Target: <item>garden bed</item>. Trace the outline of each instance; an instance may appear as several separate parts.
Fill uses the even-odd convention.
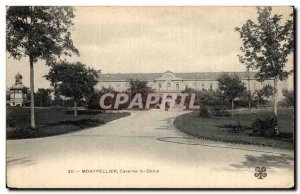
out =
[[[69,108],[36,108],[35,112],[36,122],[36,130],[29,129],[30,123],[30,108],[16,107],[7,107],[7,115],[6,119],[7,127],[6,133],[7,139],[14,139],[37,138],[51,136],[69,133],[101,125],[111,121],[117,119],[130,115],[131,114],[126,112],[122,113],[117,113],[111,112],[107,113],[96,110],[79,110],[77,118],[73,116],[73,110]]]
[[[180,116],[175,119],[174,123],[178,129],[186,133],[199,138],[207,139],[215,141],[219,141],[231,143],[248,144],[256,145],[273,147],[285,149],[294,149],[294,126],[293,109],[280,109],[278,116],[278,123],[280,134],[275,137],[261,137],[254,135],[252,130],[250,128],[251,125],[256,118],[260,118],[272,113],[268,110],[252,111],[252,113],[246,113],[244,112],[234,116],[235,117],[216,116],[212,116],[207,118],[199,117],[199,112],[194,112],[186,114]],[[235,126],[238,120],[243,127],[242,130],[235,130],[233,126]]]

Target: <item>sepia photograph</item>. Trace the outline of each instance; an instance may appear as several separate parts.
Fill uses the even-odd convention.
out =
[[[295,189],[295,141],[295,76],[295,8],[291,6],[5,6],[6,62],[6,187],[10,189]]]

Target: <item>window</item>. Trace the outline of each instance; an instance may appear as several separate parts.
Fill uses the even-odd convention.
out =
[[[170,91],[171,89],[171,84],[169,83],[167,83],[167,91]]]
[[[210,83],[210,91],[214,90],[213,89],[213,85],[214,84]]]
[[[179,84],[177,82],[176,86],[176,90],[179,91]]]

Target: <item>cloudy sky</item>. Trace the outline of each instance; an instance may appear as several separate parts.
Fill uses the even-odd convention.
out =
[[[169,69],[174,72],[190,72],[245,71],[245,67],[239,63],[237,56],[239,49],[242,44],[238,33],[234,31],[235,27],[241,27],[247,19],[255,20],[257,15],[255,7],[76,7],[74,22],[75,23],[71,30],[74,43],[80,52],[80,57],[72,57],[70,61],[79,61],[98,70],[102,70],[103,73],[132,73],[164,72]],[[16,61],[12,59],[7,54],[7,86],[14,85],[14,75],[19,72],[24,76],[23,83],[29,87],[29,61],[27,57],[20,61]],[[48,74],[48,68],[43,60],[35,64],[35,89],[42,87],[49,87],[50,83],[41,76]],[[291,12],[292,14],[292,8],[286,7],[273,7],[273,13],[282,14],[285,20]],[[287,69],[292,69],[292,55],[287,65]]]

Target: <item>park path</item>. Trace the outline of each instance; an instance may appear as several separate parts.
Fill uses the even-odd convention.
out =
[[[44,138],[7,141],[7,183],[9,187],[36,188],[42,187],[55,188],[65,187],[82,188],[88,187],[95,188],[128,187],[132,188],[137,187],[157,187],[188,187],[193,188],[200,187],[205,188],[220,187],[292,187],[294,180],[294,157],[292,151],[281,150],[254,146],[237,145],[214,142],[198,139],[185,135],[173,126],[173,121],[175,117],[186,112],[178,110],[165,111],[159,110],[150,110],[148,111],[132,111],[130,116],[116,120],[101,126],[70,134]],[[256,167],[266,167],[268,176],[260,180],[254,176]]]

